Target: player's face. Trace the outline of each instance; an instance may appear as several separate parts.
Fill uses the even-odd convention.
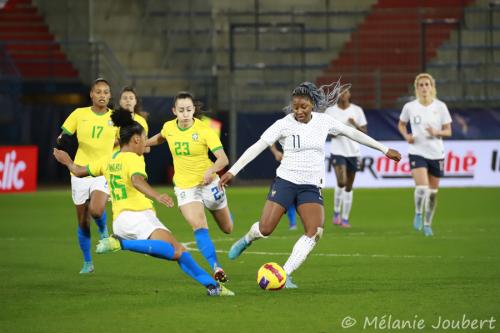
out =
[[[143,155],[146,148],[146,143],[147,139],[145,131],[144,130],[140,136],[138,135],[135,136],[136,144],[136,149],[133,150],[139,155]]]
[[[419,79],[417,82],[417,90],[418,96],[422,98],[426,98],[431,96],[432,86],[431,81],[427,78],[424,77],[424,78]]]
[[[339,98],[340,101],[344,103],[348,103],[350,101],[351,95],[350,90],[348,89],[343,91]]]
[[[295,116],[295,119],[300,122],[307,123],[311,118],[311,114],[313,107],[312,101],[308,97],[302,96],[294,96],[292,99],[292,109]]]
[[[137,103],[137,101],[136,97],[134,93],[129,91],[126,91],[121,94],[121,97],[119,103],[121,107],[130,111],[131,112],[133,112],[135,107]]]
[[[102,107],[106,107],[108,104],[111,97],[110,89],[109,85],[104,82],[98,82],[92,89],[90,93],[91,101],[92,99],[92,104],[95,106]]]
[[[174,108],[173,107],[173,112],[177,117],[178,123],[182,125],[187,125],[191,124],[192,121],[194,116],[195,111],[195,107],[192,100],[190,98],[186,98],[184,99],[179,99],[177,100]]]

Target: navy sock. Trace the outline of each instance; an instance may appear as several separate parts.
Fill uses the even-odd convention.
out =
[[[181,269],[187,274],[198,282],[206,287],[210,285],[216,286],[217,282],[206,272],[200,267],[192,257],[189,252],[185,252],[178,258],[178,263]]]
[[[90,262],[92,261],[90,248],[91,250],[91,239],[90,230],[89,228],[85,229],[82,229],[79,225],[78,227],[78,237],[79,245],[84,257],[84,261],[86,262]]]
[[[175,250],[172,244],[162,240],[120,240],[122,249],[125,250],[151,255],[151,256],[164,259],[171,260],[173,259]]]
[[[289,226],[295,226],[296,224],[296,210],[295,205],[292,205],[288,207],[287,214],[289,221]]]
[[[198,248],[209,264],[212,269],[219,266],[216,253],[215,248],[209,234],[208,229],[202,228],[194,231],[194,235]]]
[[[98,227],[99,233],[102,234],[105,232],[107,233],[107,226],[106,222],[107,218],[106,214],[106,210],[104,210],[103,214],[99,217],[98,218],[94,218],[94,220]]]

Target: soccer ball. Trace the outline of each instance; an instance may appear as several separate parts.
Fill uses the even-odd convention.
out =
[[[265,290],[277,290],[281,289],[285,286],[286,278],[286,274],[284,270],[281,266],[274,262],[270,262],[265,264],[261,266],[257,273],[257,282],[260,287]]]

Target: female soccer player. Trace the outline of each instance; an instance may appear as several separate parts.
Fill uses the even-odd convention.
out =
[[[344,136],[334,136],[331,141],[331,150],[337,183],[334,194],[334,214],[332,222],[336,225],[345,228],[350,228],[349,220],[349,216],[352,205],[353,197],[352,188],[356,173],[359,169],[360,157],[359,144],[356,142]],[[366,134],[367,132],[367,122],[364,114],[362,108],[350,102],[351,96],[350,89],[345,89],[340,94],[339,99],[337,104],[326,109],[325,113],[331,116],[346,125],[353,127]],[[342,217],[339,215],[342,207]]]
[[[147,146],[155,146],[167,141],[173,158],[175,191],[180,211],[186,220],[194,230],[194,235],[198,248],[209,264],[214,273],[214,277],[221,282],[227,281],[226,275],[217,258],[215,247],[209,235],[205,207],[210,211],[221,230],[228,234],[232,232],[233,224],[224,191],[220,191],[218,187],[218,177],[216,173],[221,170],[229,163],[218,135],[211,129],[195,117],[200,112],[199,107],[195,106],[194,96],[188,92],[179,92],[175,98],[172,110],[177,118],[165,123],[160,133],[150,138],[147,142]],[[208,148],[216,158],[215,164],[208,158]]]
[[[78,148],[75,158],[75,163],[85,165],[100,158],[111,154],[115,140],[117,131],[110,118],[111,111],[107,107],[111,94],[108,82],[99,77],[92,85],[90,95],[92,102],[92,106],[77,109],[72,112],[62,125],[62,132],[58,139],[58,144],[64,143],[66,135],[76,135],[78,142]],[[83,267],[79,274],[86,274],[94,271],[90,250],[90,243],[91,237],[89,219],[91,215],[98,227],[100,238],[108,237],[105,206],[109,195],[108,185],[104,177],[77,178],[71,175],[72,198],[76,208],[78,223],[78,240],[84,259]]]
[[[66,166],[76,177],[95,176],[104,176],[109,183],[111,188],[113,215],[114,215],[113,230],[116,236],[102,239],[97,246],[96,253],[106,253],[124,250],[147,254],[158,258],[177,261],[182,270],[201,284],[206,287],[209,296],[233,296],[233,293],[219,284],[197,264],[191,256],[164,225],[159,221],[154,210],[152,201],[147,198],[151,198],[168,207],[173,207],[173,200],[166,194],[158,194],[146,181],[145,163],[142,156],[144,152],[146,140],[145,130],[138,122],[133,120],[131,114],[128,110],[118,109],[111,116],[115,125],[120,127],[120,150],[99,160],[93,160],[86,166],[76,165],[65,151],[54,149],[54,156],[58,161]]]
[[[422,217],[425,206],[425,215],[423,221],[423,228],[425,236],[434,236],[431,226],[433,216],[436,208],[439,180],[444,174],[444,147],[442,138],[452,136],[451,124],[452,120],[447,105],[436,98],[436,87],[434,78],[429,73],[422,73],[416,76],[414,83],[416,99],[405,104],[401,113],[398,128],[401,134],[409,144],[409,156],[411,173],[415,183],[414,199],[415,205],[415,213],[413,227],[418,231],[422,230]],[[410,122],[411,134],[407,131],[407,122]]]
[[[279,140],[284,150],[283,160],[277,170],[277,176],[271,187],[259,222],[254,223],[246,235],[233,244],[228,254],[230,259],[235,259],[255,240],[269,236],[278,224],[287,207],[294,203],[304,226],[305,233],[295,244],[291,254],[283,267],[287,275],[286,288],[297,288],[290,276],[304,261],[322,235],[324,220],[323,198],[321,192],[321,188],[324,183],[325,169],[325,160],[324,144],[328,134],[345,135],[356,141],[380,151],[393,160],[400,161],[400,155],[397,151],[388,148],[361,132],[338,121],[323,113],[326,107],[332,104],[330,99],[336,99],[340,88],[338,83],[331,93],[325,94],[323,89],[331,86],[317,88],[313,83],[305,82],[293,89],[291,104],[292,113],[277,121],[266,130],[255,144],[248,148],[228,172],[221,177],[220,186],[226,185],[245,166],[269,146]]]
[[[134,88],[127,86],[122,89],[120,95],[119,104],[121,108],[125,109],[132,112],[132,116],[134,120],[141,124],[145,130],[146,136],[148,136],[149,128],[146,120],[148,115],[147,112],[142,111],[140,102],[137,94]],[[146,147],[145,153],[149,153],[151,148]]]

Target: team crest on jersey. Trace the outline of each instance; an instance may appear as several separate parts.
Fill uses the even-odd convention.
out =
[[[198,141],[199,135],[198,137],[198,133],[193,133],[192,136],[193,141]]]

